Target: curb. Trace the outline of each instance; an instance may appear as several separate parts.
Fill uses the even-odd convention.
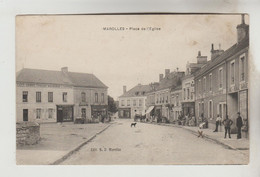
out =
[[[234,150],[238,150],[239,149],[235,148],[234,147],[224,143],[214,138],[211,138],[209,135],[205,134],[204,135],[205,140],[212,141],[210,142],[215,142],[215,143],[223,146],[228,149]],[[183,128],[184,129],[188,131],[193,132],[191,133],[197,136],[197,132],[189,129]]]
[[[82,143],[75,148],[70,151],[66,154],[57,160],[52,163],[48,164],[51,165],[58,165],[64,161],[73,154],[79,150],[85,145],[91,141],[96,138],[96,136],[100,134],[110,127],[113,123],[110,123],[110,124],[105,127],[105,128],[98,132],[87,140]]]
[[[204,135],[205,140],[209,141],[214,142],[217,144],[221,145],[228,149],[235,150],[243,150],[240,148],[236,148],[230,145],[226,144],[221,141],[218,140],[214,138],[211,138],[209,135],[205,134]],[[185,127],[180,126],[172,124],[165,124],[159,123],[155,124],[157,123],[145,122],[141,122],[143,123],[154,124],[152,125],[167,126],[172,127],[181,128],[185,130],[189,131],[193,134],[197,136],[197,132],[193,130],[185,128]],[[243,149],[245,148],[242,149],[244,150],[248,150],[248,148]]]

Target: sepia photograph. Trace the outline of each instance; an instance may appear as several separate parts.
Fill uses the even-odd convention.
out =
[[[15,20],[15,43],[16,127],[16,165],[248,165],[250,161],[250,131],[249,84],[250,78],[249,71],[251,67],[249,48],[249,15],[245,13],[220,14],[136,13],[124,14],[38,15],[16,15]]]

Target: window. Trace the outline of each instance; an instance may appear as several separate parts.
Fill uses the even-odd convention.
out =
[[[185,96],[183,96],[185,101],[186,97],[186,91],[184,87],[183,91],[183,95]]]
[[[104,103],[105,102],[104,97],[104,93],[102,93],[101,96],[101,102]]]
[[[98,93],[95,93],[95,103],[99,102],[98,101]]]
[[[203,90],[205,93],[206,89],[206,77],[204,77],[203,80]]]
[[[28,91],[23,91],[23,96],[22,99],[23,97],[23,102],[28,102]]]
[[[217,113],[219,114],[221,118],[225,118],[226,116],[226,103],[219,103],[217,109]]]
[[[176,105],[179,106],[179,95],[176,95],[176,102],[177,100]]]
[[[53,110],[54,109],[50,108],[48,110],[48,118],[53,118]]]
[[[194,92],[191,92],[191,98],[193,101]]]
[[[223,70],[221,67],[219,70],[219,88],[221,89],[223,86]]]
[[[188,100],[190,96],[190,92],[188,87],[187,89],[187,98]]]
[[[36,92],[36,102],[41,102],[41,92]]]
[[[240,75],[240,81],[245,81],[245,57],[243,57],[245,56],[241,57],[240,62],[241,64],[240,73],[241,77]]]
[[[230,81],[231,85],[234,85],[235,83],[235,62],[233,62],[235,61],[231,62],[230,67],[230,77],[231,75]]]
[[[202,116],[200,114],[201,110],[200,112],[201,104],[199,101],[198,106],[198,117]]]
[[[202,93],[201,86],[201,80],[199,78],[198,86],[198,90],[200,91],[197,91],[201,94]]]
[[[36,111],[36,119],[40,119],[41,117],[41,109],[37,108]]]
[[[125,106],[124,100],[121,100],[121,106]]]
[[[139,106],[142,106],[142,100],[140,98],[139,102]]]
[[[168,103],[168,94],[166,98],[166,103]]]
[[[127,100],[127,106],[130,106],[130,100]]]
[[[133,106],[136,106],[136,100],[133,100]]]
[[[81,94],[81,98],[82,102],[86,102],[86,96],[85,92],[82,92]]]
[[[213,116],[213,105],[212,100],[209,101],[208,110],[208,114],[209,118],[211,118],[212,120]]]
[[[204,117],[205,116],[204,113],[204,102],[202,102],[201,105],[201,115],[202,113]]]
[[[48,92],[48,102],[53,102],[53,92]]]
[[[164,103],[164,96],[166,95],[162,94],[162,103]]]
[[[222,113],[222,104],[219,104],[218,110],[218,114],[219,114],[221,118],[223,118]]]
[[[209,74],[209,90],[212,91],[212,74]]]
[[[67,92],[63,92],[63,102],[67,102]]]

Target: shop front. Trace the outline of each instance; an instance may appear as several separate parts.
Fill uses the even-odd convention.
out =
[[[73,114],[73,105],[57,105],[57,122],[73,122],[74,119]]]
[[[154,109],[154,116],[157,122],[161,122],[162,118],[162,105],[156,105]]]
[[[101,122],[101,119],[107,117],[107,105],[91,105],[91,117],[94,118],[99,118]]]
[[[131,118],[131,108],[119,108],[118,113],[119,111],[119,118]]]
[[[182,111],[184,116],[187,115],[191,115],[189,116],[195,115],[195,111],[194,113],[195,107],[195,102],[186,102],[182,103]]]
[[[154,106],[151,106],[147,109],[146,114],[146,118],[150,121],[152,122],[154,118],[155,111],[154,110]]]

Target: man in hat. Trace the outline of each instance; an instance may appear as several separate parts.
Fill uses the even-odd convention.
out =
[[[241,139],[241,128],[243,124],[242,119],[240,115],[240,112],[236,113],[238,114],[238,116],[236,120],[237,132],[238,130],[237,135],[237,139]]]
[[[233,123],[233,121],[227,117],[229,116],[227,115],[225,120],[223,122],[225,129],[225,137],[224,137],[225,139],[228,132],[229,138],[231,138],[230,131],[231,126]]]

